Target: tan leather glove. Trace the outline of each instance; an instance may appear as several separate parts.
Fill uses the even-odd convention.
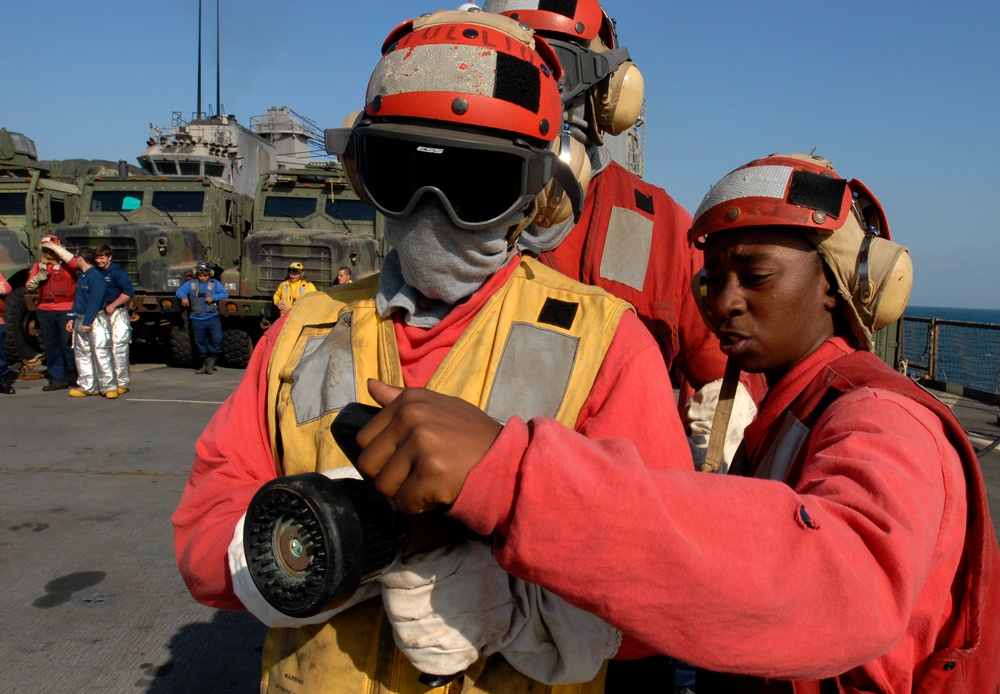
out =
[[[395,564],[380,578],[383,602],[397,645],[411,663],[422,672],[435,675],[450,675],[463,671],[478,659],[484,646],[501,638],[510,625],[513,603],[508,584],[508,576],[495,561],[490,547],[483,542],[463,542],[425,553],[412,555]]]
[[[35,291],[40,284],[48,279],[48,272],[41,268],[37,274],[26,282],[25,286],[28,291]]]

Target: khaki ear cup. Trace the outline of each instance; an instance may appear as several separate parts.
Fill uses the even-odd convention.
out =
[[[703,268],[692,276],[691,285],[692,294],[701,316],[705,324],[711,330],[715,330],[710,320],[707,309],[707,293],[706,275]]]
[[[891,241],[875,238],[869,250],[869,277],[873,290],[867,303],[861,298],[861,303],[866,305],[872,325],[872,330],[876,331],[894,323],[902,316],[908,302],[912,286],[913,274],[912,262],[908,250]],[[862,298],[865,289],[861,288]]]
[[[572,215],[573,211],[570,197],[554,178],[543,189],[535,199],[537,206],[537,213],[533,222],[544,229],[564,221]],[[592,174],[591,163],[584,144],[565,134],[552,143],[551,149],[569,168],[573,176],[579,183],[585,193]],[[563,152],[563,146],[568,143],[568,152]]]
[[[606,80],[595,88],[595,114],[597,125],[602,131],[612,135],[619,135],[634,125],[641,114],[644,96],[644,78],[636,65],[630,61],[624,63]]]

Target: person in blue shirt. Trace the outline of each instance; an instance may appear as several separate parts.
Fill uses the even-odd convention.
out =
[[[218,356],[222,350],[222,330],[217,301],[229,297],[221,281],[213,279],[214,271],[208,262],[199,262],[195,269],[195,278],[184,283],[176,292],[182,306],[190,308],[190,320],[195,342],[202,364],[195,374],[213,374]]]
[[[134,295],[134,287],[127,273],[118,265],[112,261],[112,248],[105,244],[98,247],[95,252],[95,262],[106,283],[106,305],[104,309],[109,329],[106,341],[97,352],[97,358],[110,361],[110,368],[114,375],[118,394],[128,392],[131,383],[129,363],[129,346],[131,334],[131,326],[127,304]]]
[[[95,250],[90,247],[83,247],[76,252],[77,265],[82,274],[77,280],[72,318],[66,327],[73,335],[73,350],[77,376],[77,386],[69,390],[70,397],[81,397],[100,394],[109,399],[115,399],[119,395],[110,366],[109,360],[99,360],[96,354],[108,333],[107,318],[104,312],[106,288],[103,276],[95,266]]]

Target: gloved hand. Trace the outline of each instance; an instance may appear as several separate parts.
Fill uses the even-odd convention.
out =
[[[62,246],[52,242],[47,241],[40,244],[41,249],[49,250],[62,260],[68,262],[73,258],[73,254]]]
[[[605,661],[614,657],[621,645],[622,633],[598,617],[568,603],[558,596],[534,584],[509,576],[514,605],[510,629],[499,641],[486,646],[484,654],[501,653],[506,661],[521,673],[537,681],[550,685],[590,682],[597,675]]]
[[[435,675],[450,675],[464,670],[478,659],[485,646],[501,639],[510,626],[513,604],[506,573],[497,564],[488,545],[470,541],[407,557],[393,566],[380,578],[383,602],[397,645],[411,663],[422,672]]]
[[[714,416],[719,400],[722,378],[705,385],[688,400],[681,414],[691,443],[694,447],[707,449],[712,428]],[[722,463],[718,472],[724,475],[727,471],[742,440],[744,428],[756,417],[757,409],[746,387],[741,382],[737,388],[730,420],[727,429]],[[700,457],[704,459],[704,453]]]
[[[35,291],[40,283],[45,282],[48,278],[48,272],[41,268],[37,274],[26,282],[25,286],[28,291]]]

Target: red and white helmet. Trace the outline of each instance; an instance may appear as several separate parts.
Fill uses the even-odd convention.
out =
[[[617,44],[617,37],[614,24],[597,0],[577,0],[569,2],[553,2],[545,0],[485,0],[483,11],[502,14],[527,24],[537,31],[560,35],[568,39],[580,42],[589,42],[599,37],[607,48],[615,48]]]
[[[414,118],[515,133],[528,138],[550,142],[558,136],[563,118],[558,83],[561,71],[557,57],[549,45],[529,28],[507,18],[480,12],[439,11],[400,24],[383,43],[383,55],[368,83],[365,114],[373,118]]]
[[[456,10],[431,13],[399,25],[383,43],[383,55],[368,83],[365,110],[352,119],[350,128],[326,130],[326,151],[339,154],[352,189],[386,216],[398,218],[408,216],[426,193],[438,198],[457,227],[472,231],[487,228],[533,205],[524,222],[548,225],[580,213],[589,169],[574,169],[563,155],[575,144],[562,128],[563,109],[559,90],[560,64],[552,48],[528,26],[498,14]]]
[[[800,231],[812,244],[834,274],[856,342],[860,347],[871,348],[871,333],[893,323],[902,316],[912,287],[912,267],[908,250],[890,240],[889,229],[882,207],[865,185],[856,180],[845,180],[834,172],[830,161],[814,155],[796,154],[783,155],[773,154],[737,168],[712,187],[696,211],[688,236],[690,242],[700,246],[713,233],[757,227],[787,227],[791,231]]]
[[[627,48],[619,45],[614,22],[596,0],[572,0],[567,2],[547,0],[486,0],[483,11],[501,14],[525,23],[548,40],[558,55],[564,74],[562,99],[567,113],[567,122],[573,125],[582,125],[591,141],[601,145],[604,133],[615,135],[624,132],[635,124],[641,114],[644,101],[644,81],[641,73],[632,61]]]

